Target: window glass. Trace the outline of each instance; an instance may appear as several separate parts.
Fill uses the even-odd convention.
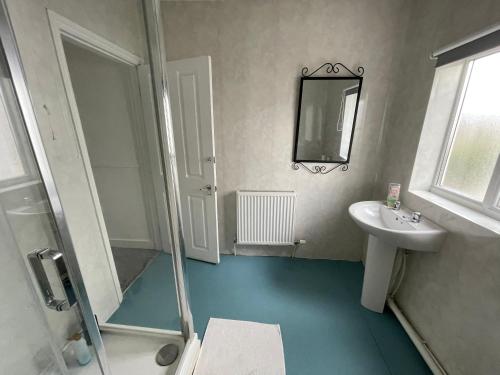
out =
[[[342,130],[341,139],[340,150],[339,154],[341,158],[347,160],[349,150],[352,131],[352,125],[354,121],[354,115],[356,108],[357,97],[357,93],[351,94],[345,96],[344,108],[342,118]]]
[[[500,52],[473,61],[468,81],[465,87],[465,94],[460,108],[451,146],[441,181],[443,187],[456,191],[471,198],[479,201],[483,200],[493,173],[500,150],[500,68]]]
[[[20,154],[11,122],[9,116],[3,95],[0,94],[0,160],[3,160],[0,164],[0,181],[4,181],[18,178],[26,175],[26,171]]]

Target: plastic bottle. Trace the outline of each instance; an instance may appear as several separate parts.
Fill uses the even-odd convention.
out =
[[[76,333],[69,339],[72,340],[72,345],[75,355],[76,359],[80,366],[84,366],[90,362],[92,358],[90,351],[85,339],[81,333]]]

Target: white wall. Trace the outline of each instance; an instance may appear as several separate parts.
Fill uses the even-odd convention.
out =
[[[65,41],[64,47],[83,130],[108,234],[112,246],[161,249],[157,233],[158,227],[155,207],[151,169],[149,163],[141,112],[139,96],[135,68],[115,61]]]
[[[89,187],[78,148],[76,137],[48,23],[47,8],[60,14],[102,36],[139,56],[145,56],[145,52],[142,18],[139,2],[135,0],[113,0],[104,2],[99,0],[6,0],[19,47],[35,112],[47,155],[58,189],[89,296],[91,304],[100,321],[105,321],[119,305],[119,286],[116,288],[108,263],[102,237],[101,237]]]
[[[297,192],[296,238],[309,241],[297,253],[302,257],[361,260],[364,233],[348,218],[347,208],[353,202],[370,198],[378,165],[378,140],[383,126],[384,112],[403,34],[408,16],[407,1],[382,0],[326,1],[301,1],[295,0],[259,1],[167,1],[162,3],[167,59],[173,60],[203,55],[212,56],[215,134],[219,203],[219,235],[222,251],[231,250],[236,230],[236,206],[235,191],[239,189],[262,190],[293,190]],[[291,169],[300,72],[303,67],[315,68],[327,61],[342,62],[352,69],[360,65],[366,68],[349,171],[314,176],[303,170],[295,171]],[[290,249],[281,248],[264,253],[290,253]],[[259,249],[245,249],[239,253],[259,253]]]
[[[384,141],[385,157],[381,160],[382,170],[374,197],[379,199],[385,195],[388,182],[402,182],[402,202],[447,229],[449,233],[445,244],[438,253],[412,253],[409,257],[406,277],[398,294],[397,301],[416,328],[426,340],[450,374],[478,374],[487,375],[500,373],[500,293],[500,236],[438,206],[421,200],[407,193],[434,74],[434,62],[428,58],[433,50],[461,39],[471,33],[500,22],[500,2],[493,0],[470,1],[462,0],[447,0],[437,1],[427,0],[415,2],[411,9],[412,19],[405,36],[405,46],[402,63],[393,79],[395,86],[395,94],[391,101]],[[436,137],[440,137],[440,129],[436,129]],[[432,152],[425,156],[430,159]]]

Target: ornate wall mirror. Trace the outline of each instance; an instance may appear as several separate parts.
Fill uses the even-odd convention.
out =
[[[351,77],[310,77],[320,69],[307,76],[307,68],[304,68],[300,83],[300,89],[293,161],[295,165],[305,163],[335,163],[346,167],[349,162],[362,83],[362,77],[353,73]],[[339,72],[338,64],[327,64],[327,72]],[[324,172],[327,167],[315,167],[316,172]]]

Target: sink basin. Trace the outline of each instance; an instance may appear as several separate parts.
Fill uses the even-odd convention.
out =
[[[363,229],[370,234],[387,243],[405,249],[420,251],[437,251],[441,246],[446,236],[446,231],[437,225],[423,217],[419,223],[414,223],[410,221],[412,212],[407,209],[393,210],[384,205],[382,201],[366,201],[352,204],[349,208],[349,212],[354,221]]]
[[[403,207],[399,210],[389,209],[382,201],[366,201],[352,204],[349,208],[349,214],[356,223],[369,234],[361,303],[370,310],[378,312],[383,312],[391,278],[397,249],[400,248],[417,251],[430,252],[438,251],[445,239],[447,231],[425,218],[421,218],[421,222],[415,223],[410,220],[412,215],[411,211]]]

